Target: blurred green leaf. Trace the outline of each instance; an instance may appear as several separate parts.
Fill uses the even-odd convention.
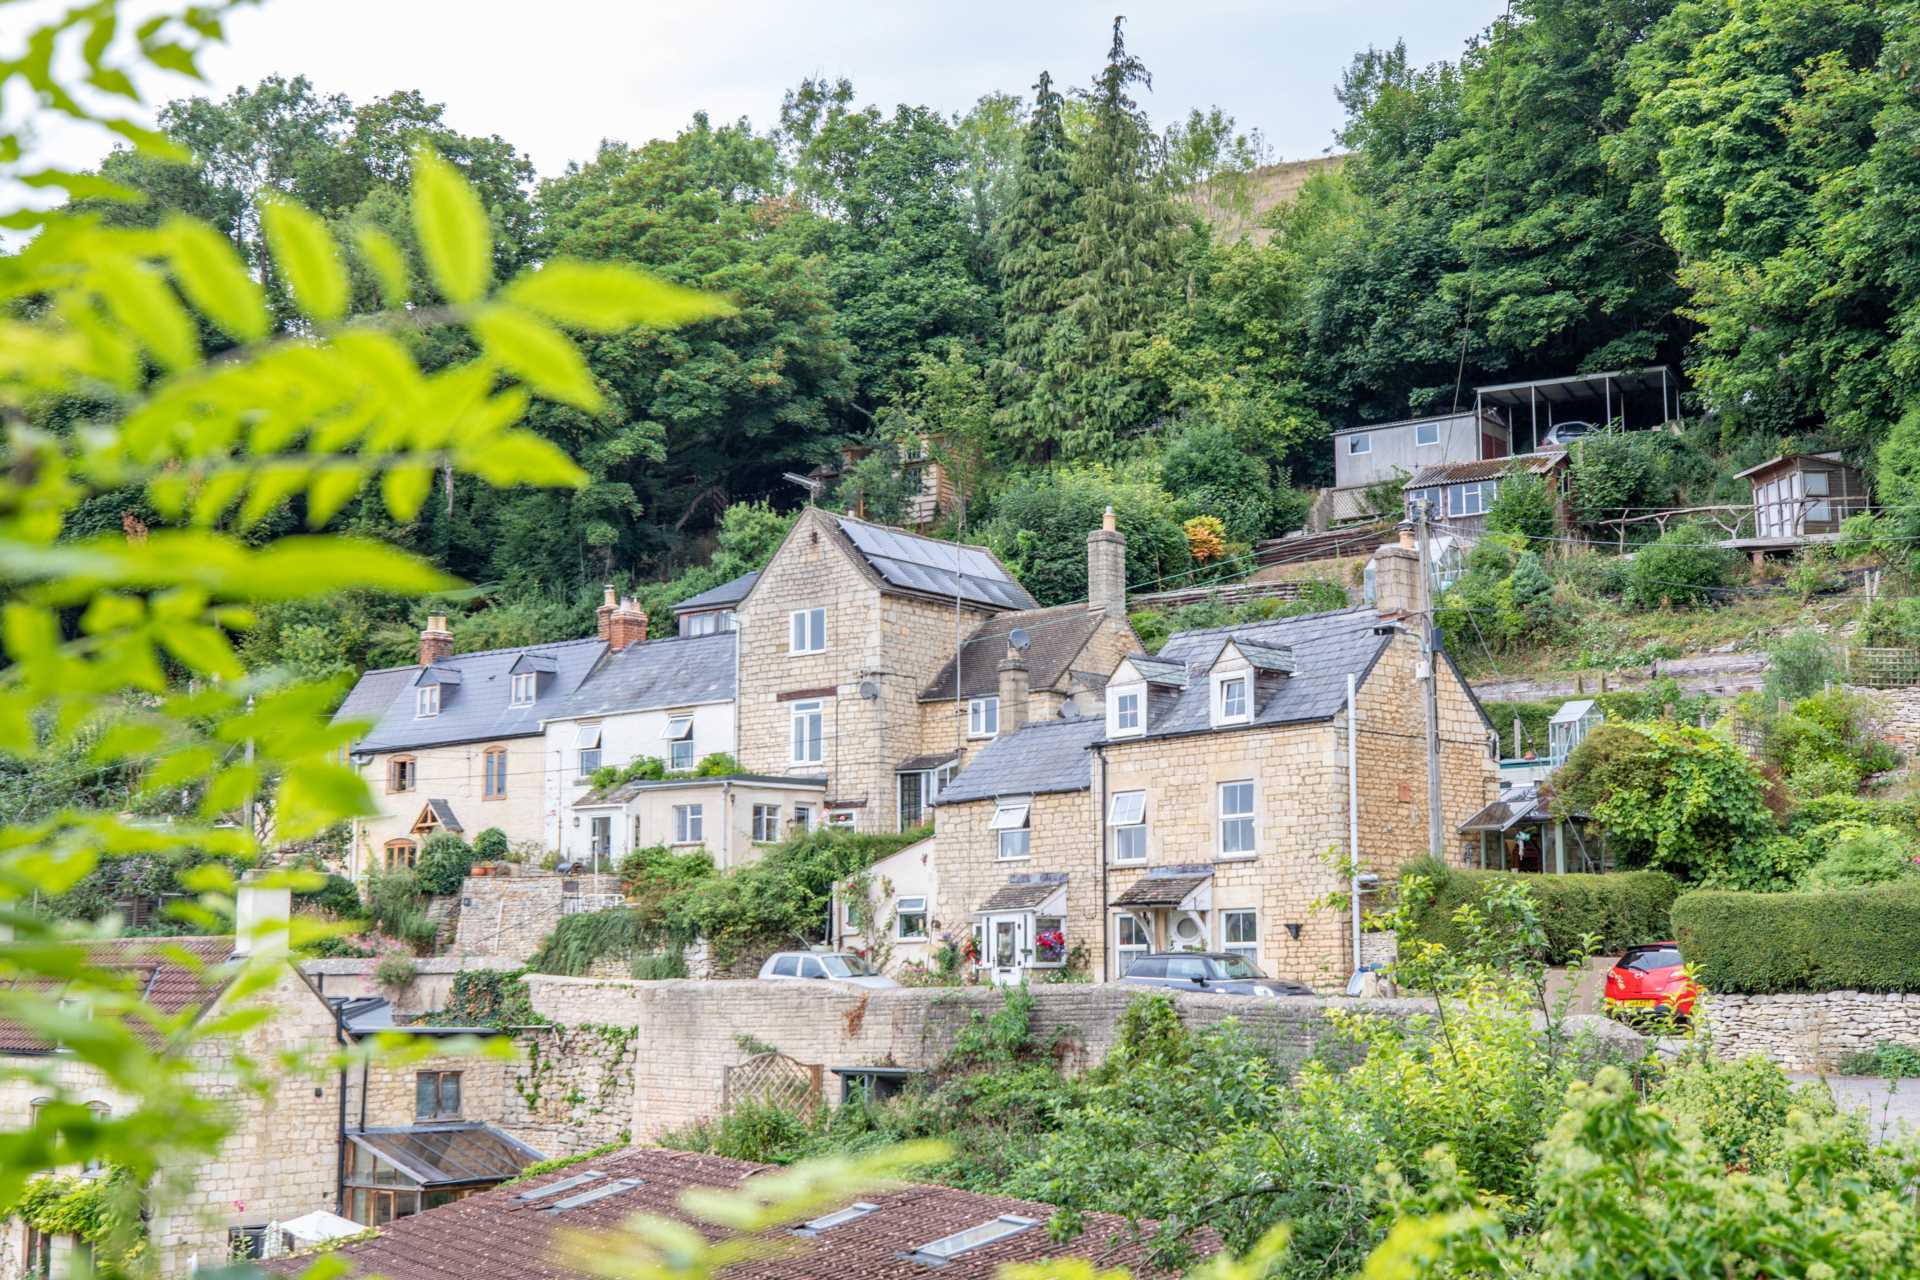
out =
[[[271,322],[260,287],[249,275],[234,245],[203,223],[177,215],[162,225],[162,234],[169,240],[175,275],[190,300],[232,338],[244,342],[257,341],[268,334]]]
[[[355,242],[361,257],[378,282],[383,304],[392,309],[403,307],[411,295],[409,275],[404,254],[392,238],[379,228],[368,224],[362,224],[354,228]]]
[[[489,355],[543,396],[595,413],[604,403],[584,358],[565,335],[529,313],[510,306],[493,305],[475,314],[469,323]]]
[[[670,328],[703,319],[735,313],[735,306],[722,297],[674,285],[631,267],[558,258],[515,280],[504,292],[508,300],[557,322],[596,332],[613,332],[637,325]]]
[[[427,147],[419,147],[413,155],[413,218],[418,242],[437,287],[447,300],[457,304],[475,301],[485,293],[491,276],[491,234],[487,216],[476,193],[455,168]]]
[[[264,234],[275,264],[285,280],[295,303],[313,320],[323,323],[337,322],[345,313],[349,295],[348,279],[329,230],[319,216],[281,197],[276,196],[263,199],[260,210]]]

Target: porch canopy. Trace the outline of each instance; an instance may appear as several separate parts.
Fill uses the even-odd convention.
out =
[[[981,915],[998,913],[1031,912],[1050,915],[1064,912],[1067,877],[1066,873],[1036,873],[1011,877],[1007,884],[995,890],[974,914]]]
[[[1210,909],[1212,873],[1210,869],[1203,871],[1185,870],[1166,873],[1156,869],[1123,890],[1112,902],[1113,907],[1202,911]]]

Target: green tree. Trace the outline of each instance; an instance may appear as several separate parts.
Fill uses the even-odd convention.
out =
[[[1076,280],[1072,236],[1079,214],[1072,150],[1063,119],[1064,102],[1044,70],[1036,84],[1034,108],[1024,133],[1008,206],[994,229],[1001,247],[1000,272],[1003,287],[1004,347],[993,371],[1002,408],[998,421],[1028,457],[1047,459],[1058,449],[1067,429],[1059,359],[1069,342],[1066,312]]]
[[[1114,507],[1118,529],[1127,537],[1126,574],[1130,591],[1167,589],[1186,581],[1194,566],[1172,500],[1154,483],[1121,476],[1103,468],[1064,468],[1021,476],[995,497],[992,516],[981,529],[985,540],[1043,606],[1086,599],[1086,534],[1100,527],[1107,506]]]
[[[1063,353],[1069,373],[1065,393],[1072,419],[1062,444],[1074,456],[1099,457],[1146,422],[1152,407],[1147,386],[1128,368],[1131,356],[1151,332],[1172,288],[1175,217],[1157,136],[1132,94],[1135,86],[1151,89],[1151,77],[1144,63],[1125,48],[1122,19],[1116,18],[1107,63],[1083,98],[1089,113],[1088,131],[1071,154],[1069,168],[1076,197],[1073,246],[1074,288],[1068,307],[1072,342]]]
[[[1714,603],[1717,591],[1724,587],[1738,560],[1737,554],[1721,546],[1718,531],[1703,522],[1685,521],[1671,526],[1659,539],[1637,552],[1628,570],[1627,599],[1640,608],[1678,607],[1685,608]]]

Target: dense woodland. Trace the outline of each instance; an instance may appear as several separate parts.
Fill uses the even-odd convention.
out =
[[[1300,525],[1305,489],[1328,478],[1330,428],[1451,407],[1476,382],[1664,362],[1685,370],[1696,445],[1712,457],[1757,458],[1786,439],[1878,456],[1882,497],[1904,503],[1920,470],[1920,252],[1908,230],[1920,208],[1917,6],[1893,0],[1524,0],[1445,64],[1410,66],[1402,47],[1368,49],[1328,76],[1347,118],[1329,148],[1347,155],[1245,236],[1216,233],[1246,211],[1267,151],[1256,129],[1213,110],[1160,126],[1149,116],[1151,52],[1089,30],[1087,66],[1037,69],[1033,86],[988,86],[965,114],[863,102],[852,83],[803,80],[762,121],[693,119],[675,138],[610,142],[563,173],[539,176],[509,138],[461,136],[414,91],[357,104],[298,78],[165,107],[161,125],[196,157],[187,166],[117,152],[103,173],[150,194],[147,204],[99,203],[107,221],[142,223],[183,208],[231,234],[276,294],[282,324],[298,323],[274,277],[252,201],[271,187],[323,213],[353,257],[356,308],[380,306],[379,278],[360,231],[383,228],[410,253],[418,298],[435,297],[405,215],[408,147],[425,138],[477,184],[494,225],[496,274],[560,253],[629,263],[733,298],[738,313],[666,333],[637,330],[584,342],[603,412],[539,402],[531,420],[591,474],[580,491],[496,490],[449,477],[414,522],[395,524],[373,500],[350,505],[337,524],[424,553],[477,588],[455,632],[461,649],[583,633],[601,580],[654,584],[652,606],[706,586],[725,512],[737,513],[724,567],[750,567],[802,493],[780,475],[838,462],[842,446],[935,439],[965,498],[946,531],[991,542],[1048,602],[1075,598],[1084,585],[1057,545],[1109,500],[1120,508],[1136,586],[1182,580],[1196,570],[1179,523],[1198,514],[1220,518],[1227,554]],[[269,614],[252,650],[315,675],[403,658],[417,620],[399,604],[371,599]],[[894,450],[880,450],[842,476],[838,495],[885,519],[904,496]],[[94,499],[72,524],[76,534],[160,520],[133,492]],[[443,327],[419,339],[427,366],[470,356]],[[1619,498],[1646,506],[1687,496],[1685,476]],[[258,537],[304,521],[297,498]],[[56,415],[77,422],[101,406],[68,401]]]

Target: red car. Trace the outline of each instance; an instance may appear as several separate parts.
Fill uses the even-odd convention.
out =
[[[1685,976],[1677,943],[1668,941],[1630,947],[1607,974],[1605,982],[1605,1007],[1610,1016],[1627,1020],[1639,1016],[1667,1013],[1683,1020],[1691,1014],[1698,988]]]

